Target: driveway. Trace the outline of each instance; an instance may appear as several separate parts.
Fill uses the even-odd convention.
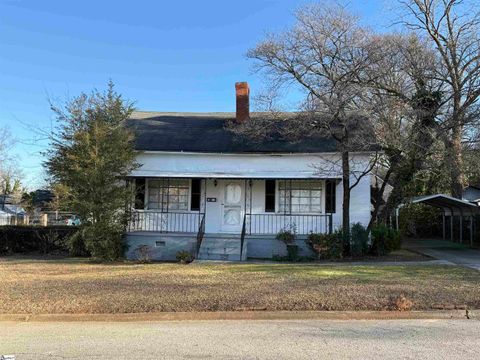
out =
[[[477,359],[480,346],[480,320],[417,320],[319,321],[315,320],[293,321],[208,321],[108,323],[90,322],[19,323],[9,322],[0,323],[0,354],[16,355],[16,360],[31,359],[39,360],[46,359],[227,359],[403,359]]]
[[[454,264],[475,269],[480,271],[480,251],[473,249],[461,244],[439,239],[410,239],[405,241],[403,247],[432,257],[441,260],[447,261]]]

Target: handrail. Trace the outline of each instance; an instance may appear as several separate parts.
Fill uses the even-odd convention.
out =
[[[244,242],[246,233],[246,229],[247,213],[246,215],[245,213],[242,227],[240,249],[240,261],[243,261],[243,254]]]
[[[205,215],[203,212],[197,235],[196,254],[196,256],[194,257],[198,258],[199,253],[200,249],[203,239],[205,231]]]

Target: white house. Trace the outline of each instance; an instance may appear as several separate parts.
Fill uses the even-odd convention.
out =
[[[135,205],[125,238],[129,246],[126,257],[135,258],[141,245],[148,245],[154,260],[173,260],[178,251],[185,250],[202,259],[239,260],[249,258],[268,258],[286,253],[286,246],[274,237],[283,229],[295,228],[301,253],[307,254],[309,250],[302,241],[310,232],[319,233],[330,232],[341,224],[342,195],[341,176],[339,169],[318,172],[320,168],[331,168],[340,158],[335,141],[330,138],[312,138],[293,143],[282,140],[263,141],[254,143],[246,141],[225,127],[227,121],[249,121],[249,91],[247,83],[236,83],[237,113],[179,113],[135,112],[129,122],[136,135],[136,148],[140,151],[137,159],[141,166],[130,175],[137,188]],[[368,224],[370,217],[370,176],[365,176],[353,190],[351,197],[351,221]],[[357,164],[368,164],[371,154],[367,152],[353,153]]]

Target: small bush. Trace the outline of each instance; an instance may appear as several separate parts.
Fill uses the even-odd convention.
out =
[[[295,242],[296,236],[296,230],[295,226],[290,226],[290,227],[283,229],[276,235],[276,239],[281,241],[285,243],[287,245],[293,244]]]
[[[176,254],[176,258],[178,262],[185,264],[189,263],[193,261],[193,256],[190,252],[186,251],[178,251]]]
[[[373,255],[380,256],[385,255],[393,251],[401,248],[401,234],[397,231],[390,228],[383,224],[379,224],[372,228],[372,244],[371,251]]]
[[[343,236],[341,231],[337,231],[331,234],[321,234],[311,233],[306,240],[307,244],[317,256],[320,259],[341,259],[343,256]]]
[[[116,224],[110,224],[106,222],[99,222],[82,225],[81,227],[81,231],[85,246],[88,252],[95,258],[107,261],[113,261],[123,257],[126,247],[123,237],[123,231],[121,227]]]
[[[350,235],[351,238],[350,245],[351,256],[360,257],[366,255],[369,249],[369,238],[367,229],[363,225],[359,223],[354,223],[351,228]]]

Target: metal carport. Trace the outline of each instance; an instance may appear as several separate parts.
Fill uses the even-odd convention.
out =
[[[463,222],[466,217],[470,223],[469,229],[470,245],[473,245],[474,229],[475,224],[474,217],[480,213],[480,207],[468,201],[459,199],[443,194],[433,194],[435,195],[430,195],[415,197],[397,207],[396,212],[396,227],[399,228],[399,213],[401,208],[408,204],[418,204],[422,203],[434,207],[438,208],[442,211],[443,239],[446,240],[446,217],[450,216],[450,240],[454,241],[454,216],[460,216],[459,239],[461,243],[463,243],[464,231]]]

